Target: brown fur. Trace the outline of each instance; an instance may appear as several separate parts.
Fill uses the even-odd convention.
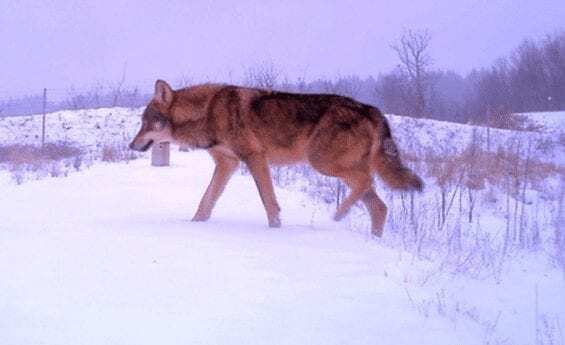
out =
[[[350,187],[351,192],[337,210],[334,218],[338,220],[344,217],[354,203],[360,200],[365,204],[371,216],[373,233],[381,236],[386,215],[386,207],[373,188],[373,175],[375,171],[390,188],[405,190],[421,190],[423,185],[419,177],[403,166],[386,119],[378,109],[346,97],[324,94],[296,94],[224,85],[206,84],[174,91],[164,81],[157,81],[155,95],[144,112],[142,127],[129,147],[138,150],[147,150],[153,142],[168,141],[208,150],[216,162],[216,168],[212,180],[203,197],[193,220],[202,221],[209,219],[213,207],[241,160],[247,165],[256,183],[267,214],[269,225],[273,227],[280,226],[279,214],[280,210],[274,194],[269,168],[269,164],[291,164],[301,162],[308,163],[322,174],[340,178]]]

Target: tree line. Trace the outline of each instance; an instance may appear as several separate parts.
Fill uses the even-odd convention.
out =
[[[430,68],[430,60],[426,50],[431,38],[427,33],[409,32],[391,47],[397,51],[402,64],[392,72],[380,76],[377,80],[377,98],[387,112],[409,114],[461,122],[474,121],[479,122],[488,120],[488,117],[500,113],[511,113],[561,110],[565,110],[565,32],[551,35],[539,40],[526,39],[508,56],[497,60],[488,68],[476,69],[464,76],[454,72]],[[422,57],[418,61],[414,52],[419,50]],[[419,78],[411,70],[419,69]]]
[[[488,122],[492,118],[501,114],[540,111],[565,110],[565,32],[556,33],[537,40],[526,39],[506,57],[496,60],[490,67],[475,69],[465,75],[451,71],[434,68],[428,47],[432,44],[432,35],[425,31],[406,31],[389,46],[398,55],[399,65],[393,70],[374,77],[343,76],[332,79],[320,79],[312,81],[283,79],[281,71],[270,62],[247,69],[241,84],[289,91],[335,93],[353,97],[367,103],[379,106],[384,112],[415,117],[425,117],[458,122]],[[138,89],[128,90],[120,85],[109,88],[96,87],[82,93],[71,89],[65,99],[56,103],[47,101],[48,111],[119,106],[131,107],[142,106],[150,98],[150,94],[141,94]],[[43,101],[40,94],[0,101],[0,116],[9,115],[41,113]],[[186,86],[186,80],[177,82],[177,87]]]
[[[526,112],[565,110],[565,31],[537,40],[526,39],[506,57],[498,59],[489,67],[473,70],[465,75],[452,71],[433,68],[432,59],[428,51],[433,37],[426,31],[407,31],[389,46],[398,54],[399,64],[393,71],[380,74],[376,77],[343,76],[335,79],[321,79],[309,82],[301,81],[281,81],[279,72],[270,64],[251,69],[246,75],[245,85],[283,89],[289,91],[335,93],[349,96],[379,107],[387,113],[417,117],[424,117],[457,122],[492,123],[497,121],[495,117],[507,120],[508,114]]]

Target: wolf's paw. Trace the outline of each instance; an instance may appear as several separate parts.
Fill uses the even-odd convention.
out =
[[[279,217],[277,216],[270,218],[269,221],[269,227],[274,228],[280,228],[281,226],[281,222]]]
[[[383,233],[383,227],[376,227],[378,228],[373,228],[372,227],[371,232],[374,237],[381,238]]]
[[[334,214],[333,219],[335,221],[340,221],[345,217],[346,213],[344,212],[339,212],[339,211]]]
[[[210,217],[210,215],[206,215],[196,214],[192,219],[191,221],[196,222],[202,222],[207,221]]]

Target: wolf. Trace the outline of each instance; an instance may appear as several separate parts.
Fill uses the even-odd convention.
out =
[[[164,80],[156,80],[154,96],[144,110],[140,129],[130,145],[131,150],[145,151],[157,142],[172,142],[182,146],[207,150],[216,163],[213,176],[200,202],[192,221],[205,221],[210,218],[214,205],[222,193],[230,177],[242,162],[247,166],[254,180],[266,212],[269,227],[281,227],[280,208],[276,198],[270,173],[270,165],[306,163],[321,174],[341,179],[350,189],[349,194],[335,211],[334,220],[341,220],[356,202],[361,201],[366,207],[370,216],[372,233],[381,237],[388,209],[373,188],[373,175],[377,174],[390,188],[405,191],[422,191],[423,181],[413,172],[404,166],[387,121],[379,109],[347,97],[331,94],[302,94],[218,84],[203,84],[175,90]]]

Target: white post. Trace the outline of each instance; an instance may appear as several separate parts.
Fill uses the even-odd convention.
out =
[[[166,142],[157,143],[152,146],[151,164],[158,167],[163,166],[170,166],[170,143]]]

